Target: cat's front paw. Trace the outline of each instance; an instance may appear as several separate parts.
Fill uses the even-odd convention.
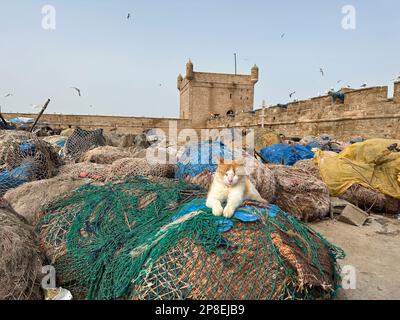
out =
[[[212,208],[212,212],[214,216],[222,216],[223,212],[223,210],[222,206],[215,206]]]
[[[223,212],[223,216],[226,218],[230,218],[234,215],[235,211],[235,210],[230,207],[228,207],[228,206],[224,208]]]

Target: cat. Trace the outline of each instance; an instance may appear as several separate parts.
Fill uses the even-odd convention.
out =
[[[246,200],[253,200],[265,203],[268,202],[262,198],[246,173],[243,160],[234,160],[227,163],[221,157],[218,161],[218,166],[208,193],[206,202],[206,206],[212,209],[213,216],[223,216],[226,218],[231,218],[234,214],[237,208]],[[222,202],[227,201],[225,208],[222,207]]]

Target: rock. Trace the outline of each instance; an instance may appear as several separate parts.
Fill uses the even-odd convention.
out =
[[[369,216],[366,212],[351,204],[348,204],[344,209],[338,219],[339,221],[353,225],[358,226],[363,226],[367,220],[368,220]]]
[[[344,208],[348,205],[350,205],[352,204],[347,201],[336,197],[331,197],[330,214],[332,219],[335,214],[338,215],[339,215],[343,212]]]

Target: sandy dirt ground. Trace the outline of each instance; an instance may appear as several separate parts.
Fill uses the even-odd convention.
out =
[[[370,300],[383,299],[400,299],[400,220],[397,220],[376,215],[372,215],[369,224],[359,227],[354,226],[335,220],[325,220],[311,224],[312,228],[323,235],[331,242],[342,248],[346,253],[346,258],[339,261],[340,266],[351,265],[356,268],[356,289],[340,290],[338,299],[348,299],[353,300],[366,299]]]

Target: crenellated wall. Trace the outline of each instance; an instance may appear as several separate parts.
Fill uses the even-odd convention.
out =
[[[246,128],[264,125],[268,129],[288,136],[297,137],[326,133],[334,136],[338,139],[346,140],[352,137],[359,136],[366,138],[372,138],[376,137],[400,139],[400,82],[396,82],[394,88],[394,98],[388,98],[388,87],[375,87],[355,90],[351,89],[342,89],[345,93],[345,100],[343,104],[339,102],[333,103],[330,96],[322,96],[308,100],[289,103],[286,108],[275,106],[248,112],[239,112],[234,117],[224,116],[212,119],[208,119],[206,123],[193,125],[192,119],[155,118],[137,117],[45,114],[40,120],[48,122],[51,127],[61,128],[76,127],[87,129],[103,128],[107,132],[140,134],[144,129],[157,128],[163,129],[167,134],[170,125],[175,123],[178,131],[188,128],[193,128],[197,130],[203,128],[220,128],[233,127]],[[13,113],[3,115],[7,119],[20,116],[35,118],[37,115]]]
[[[395,83],[394,98],[388,98],[388,87],[375,87],[355,90],[349,89],[341,89],[346,92],[344,103],[333,103],[330,96],[323,96],[299,102],[289,103],[286,108],[275,106],[265,109],[263,118],[263,110],[259,109],[252,112],[239,113],[234,117],[221,117],[207,120],[207,128],[240,127],[262,126],[264,117],[264,126],[276,132],[289,136],[303,137],[309,135],[318,135],[324,133],[330,134],[339,139],[346,139],[356,136],[361,136],[365,138],[379,137],[386,138],[400,138],[400,82]]]

